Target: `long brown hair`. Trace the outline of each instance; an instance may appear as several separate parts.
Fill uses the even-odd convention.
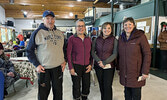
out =
[[[108,25],[110,25],[111,29],[111,34],[109,35],[113,35],[113,29],[112,31],[113,24],[110,22],[106,22],[102,24],[102,27],[100,35],[104,36],[103,35],[103,29]]]

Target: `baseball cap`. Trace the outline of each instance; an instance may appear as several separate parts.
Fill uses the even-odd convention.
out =
[[[55,17],[54,13],[52,11],[48,10],[47,10],[43,12],[43,17],[45,17],[49,15],[52,15],[50,16]]]

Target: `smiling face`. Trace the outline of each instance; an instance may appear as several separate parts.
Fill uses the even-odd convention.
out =
[[[107,37],[111,34],[112,30],[111,25],[107,24],[107,26],[106,24],[102,30],[103,34],[103,37]]]
[[[86,30],[85,23],[82,21],[78,21],[76,24],[76,30],[77,34],[82,35],[84,34]]]
[[[45,27],[50,28],[48,29],[53,29],[54,28],[55,18],[53,16],[49,15],[45,17],[44,16],[43,20]]]
[[[12,45],[13,45],[13,41],[9,41],[9,44]]]
[[[134,23],[133,23],[129,21],[128,21],[126,22],[125,22],[123,26],[124,30],[127,34],[130,34],[133,30],[135,27]]]

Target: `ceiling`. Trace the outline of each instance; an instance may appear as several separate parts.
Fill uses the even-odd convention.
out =
[[[90,8],[89,9],[93,7],[108,8],[112,7],[111,6],[110,2],[108,5],[106,2],[107,0],[103,0],[106,1],[105,2],[97,0],[83,0],[80,2],[79,2],[75,0],[14,0],[14,4],[13,2],[11,5],[10,0],[0,0],[0,4],[5,10],[6,17],[21,18],[31,19],[35,19],[42,18],[42,13],[46,10],[50,10],[54,12],[56,17],[56,19],[75,19],[75,15],[77,15],[77,18],[84,18],[85,13],[89,10],[86,9]],[[23,11],[27,11],[27,16],[25,17],[24,18]],[[119,8],[119,5],[114,5],[114,8]],[[73,16],[69,16],[70,11],[71,12],[73,13]]]

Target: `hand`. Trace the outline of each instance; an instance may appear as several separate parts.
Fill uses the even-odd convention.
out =
[[[61,64],[62,70],[63,73],[66,65],[66,62],[65,61]]]
[[[90,65],[89,65],[85,68],[87,69],[85,73],[89,73],[91,70],[92,66]]]
[[[76,76],[76,73],[74,69],[71,69],[70,72],[71,75]]]
[[[7,76],[14,77],[15,76],[13,72],[9,72],[8,74],[7,72]]]
[[[102,62],[103,61],[99,61],[98,63],[100,67],[104,68],[105,67]]]
[[[38,73],[43,72],[41,73],[45,73],[45,69],[42,65],[38,65],[37,68],[36,68]]]
[[[142,74],[142,80],[146,80],[148,77],[148,75]]]

